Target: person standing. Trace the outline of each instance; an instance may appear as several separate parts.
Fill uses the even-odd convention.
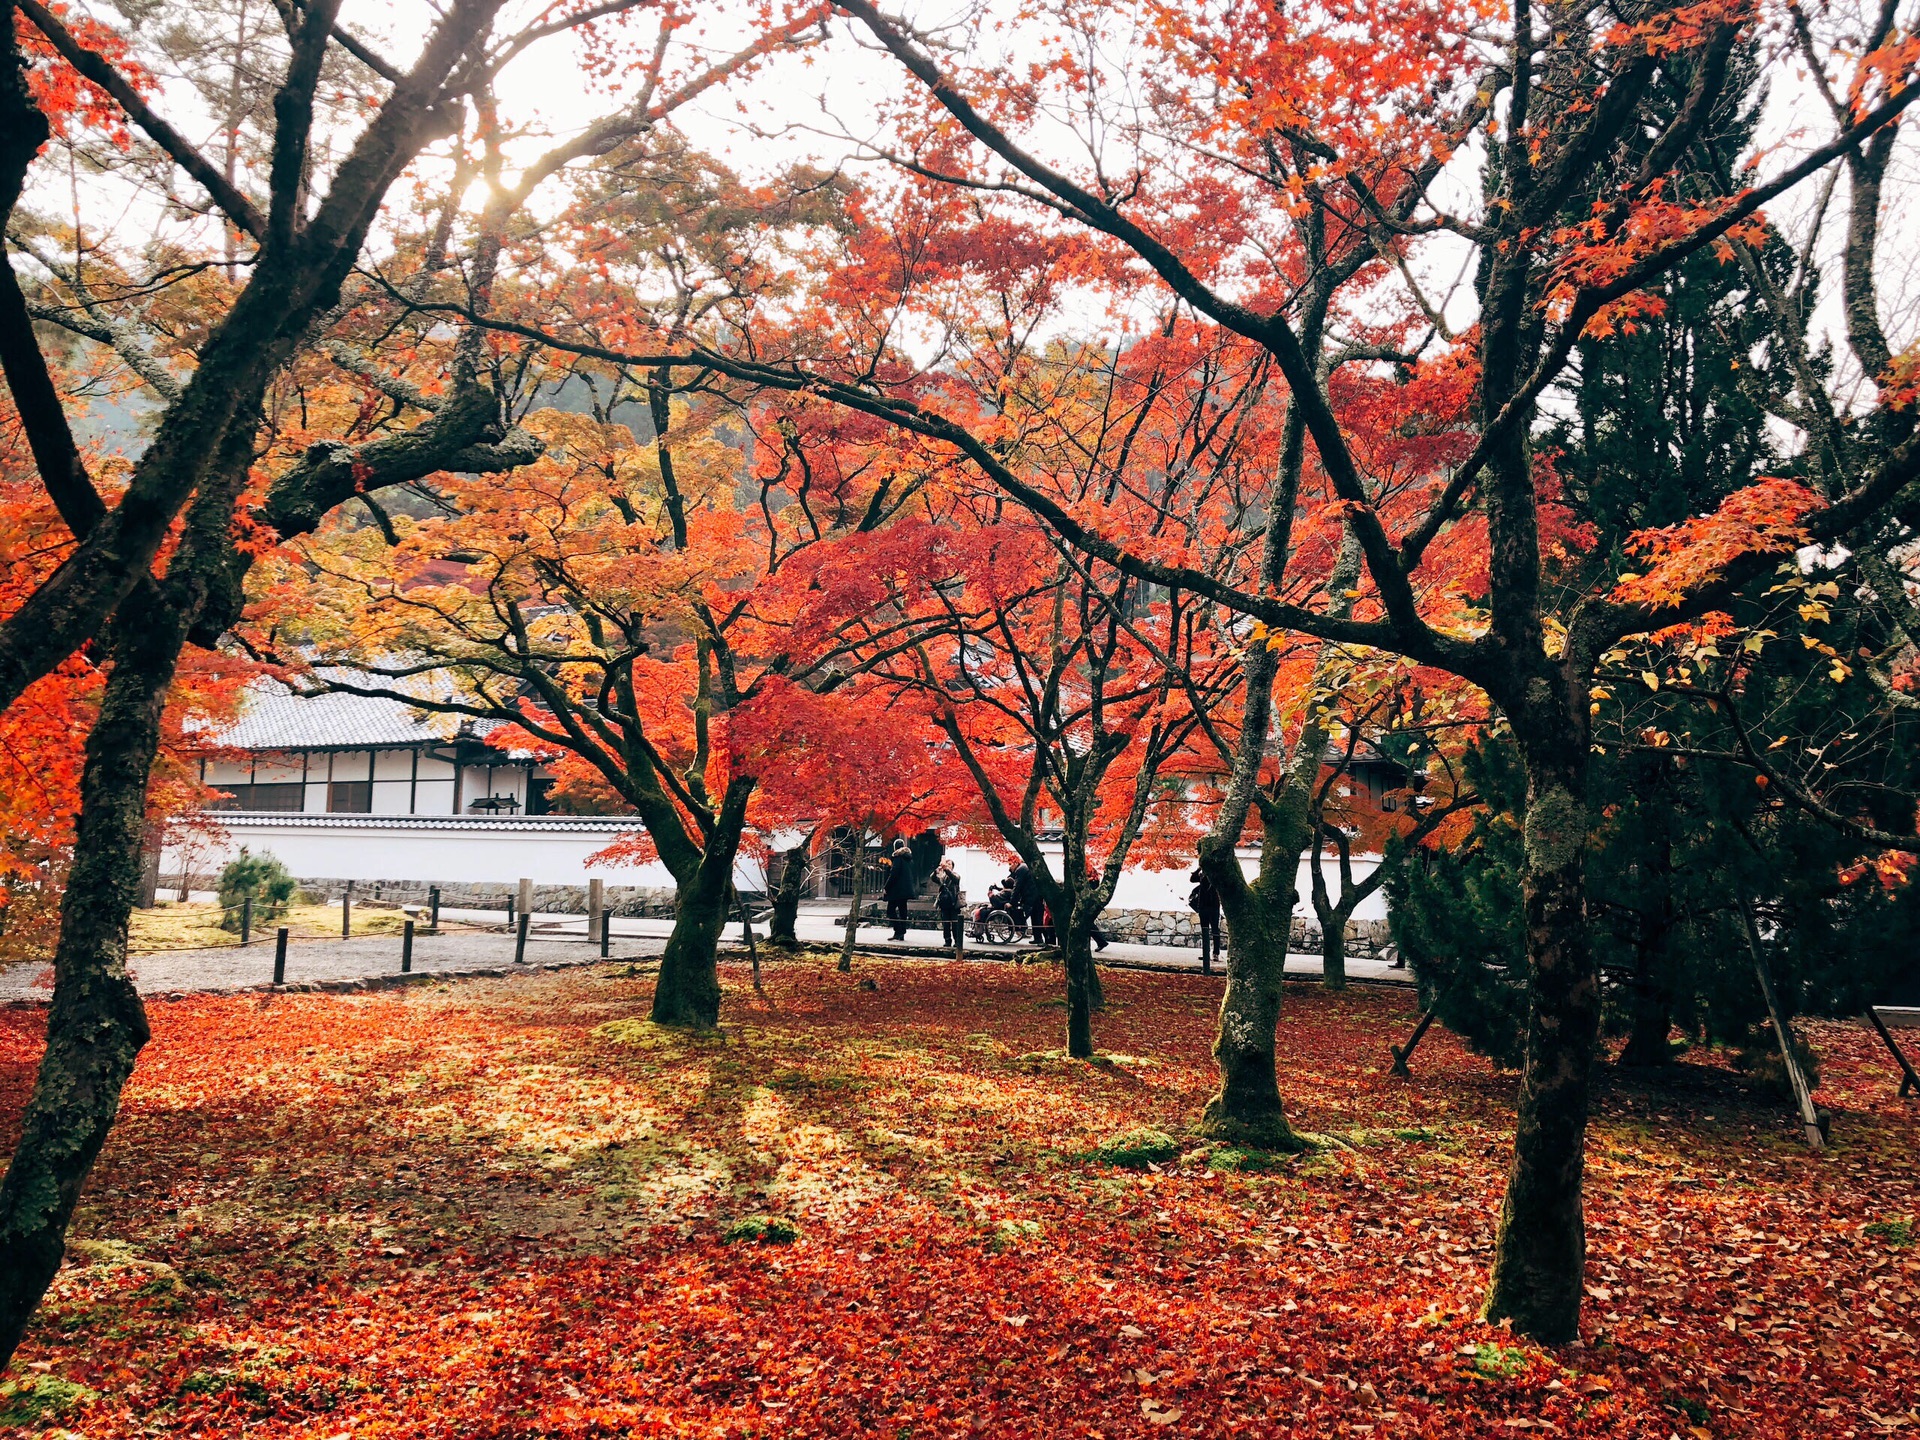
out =
[[[1103,951],[1108,948],[1109,938],[1098,925],[1096,913],[1096,922],[1090,928],[1090,935],[1094,942],[1096,951]],[[1091,862],[1087,862],[1084,872],[1087,888],[1090,893],[1097,892],[1100,882],[1094,871]]]
[[[942,943],[945,947],[959,949],[962,944],[962,911],[960,879],[950,858],[943,858],[935,870],[936,905],[942,924]]]
[[[1022,859],[1017,862],[1009,873],[1007,884],[1011,887],[1013,907],[1012,916],[1017,932],[1037,923],[1037,905],[1038,891],[1029,865]]]
[[[1199,925],[1201,958],[1203,974],[1212,974],[1212,958],[1220,954],[1220,899],[1213,884],[1202,868],[1196,868],[1190,876],[1195,883],[1188,902],[1198,918]]]
[[[888,859],[889,866],[884,887],[887,919],[893,924],[894,932],[891,938],[896,942],[905,942],[908,919],[908,903],[915,893],[911,848],[905,837],[897,837]]]

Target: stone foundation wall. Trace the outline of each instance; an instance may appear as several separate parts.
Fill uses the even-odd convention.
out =
[[[1130,943],[1197,948],[1199,943],[1198,917],[1190,910],[1110,910],[1102,913],[1099,925],[1112,939]],[[1393,958],[1392,936],[1387,920],[1371,921],[1349,921],[1346,927],[1346,948],[1349,958]],[[1316,923],[1297,916],[1292,921],[1289,947],[1294,953],[1318,954],[1321,948],[1321,931]]]

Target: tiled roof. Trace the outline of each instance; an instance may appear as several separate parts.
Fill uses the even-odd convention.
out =
[[[301,696],[279,681],[262,678],[251,685],[237,722],[212,737],[221,745],[248,751],[346,747],[403,746],[452,741],[466,717],[419,709],[398,700],[334,693]],[[405,687],[425,697],[446,692],[429,677],[414,677],[402,682],[388,682],[339,670],[321,670],[320,677]],[[482,735],[492,728],[492,721],[474,720],[468,722],[470,735]]]

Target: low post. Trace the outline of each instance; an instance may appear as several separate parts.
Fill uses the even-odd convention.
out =
[[[415,929],[415,922],[410,919],[404,921],[401,963],[401,973],[410,973],[412,968],[412,958]]]
[[[515,920],[515,900],[513,896],[509,895],[506,902],[506,922],[509,929],[513,927]]]
[[[286,961],[289,931],[285,926],[277,929],[273,978],[273,985],[278,986],[285,984]]]
[[[610,928],[609,917],[603,912],[601,919],[599,941],[601,958],[608,958],[610,951]]]
[[[527,941],[529,916],[526,910],[522,909],[518,915],[515,946],[514,963],[519,964],[524,963],[524,953]]]
[[[1776,1035],[1784,1067],[1795,1099],[1807,1145],[1815,1152],[1826,1149],[1826,1136],[1795,1049],[1791,1024],[1780,1003],[1771,976],[1753,907],[1743,896],[1740,900],[1740,911],[1757,977]]]
[[[348,881],[342,895],[342,939],[350,938],[351,915],[352,905],[352,881]]]
[[[433,933],[437,933],[439,929],[439,914],[441,898],[441,892],[438,886],[430,887],[430,928]]]
[[[243,897],[241,918],[240,943],[243,947],[250,943],[251,917],[252,904],[251,895]]]
[[[1867,1019],[1890,1051],[1902,1073],[1898,1094],[1902,1099],[1911,1092],[1920,1093],[1920,1077],[1890,1032],[1877,1006],[1868,1005],[1866,1012]]]
[[[589,879],[587,903],[588,907],[588,938],[590,942],[598,938],[605,924],[604,898],[604,880],[598,877]]]

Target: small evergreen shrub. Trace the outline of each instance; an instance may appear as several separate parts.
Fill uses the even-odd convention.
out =
[[[243,846],[238,855],[223,868],[218,879],[218,895],[223,911],[219,928],[234,933],[240,932],[242,903],[249,897],[252,901],[251,922],[256,927],[284,915],[295,896],[296,882],[283,864],[270,853],[255,855]]]

